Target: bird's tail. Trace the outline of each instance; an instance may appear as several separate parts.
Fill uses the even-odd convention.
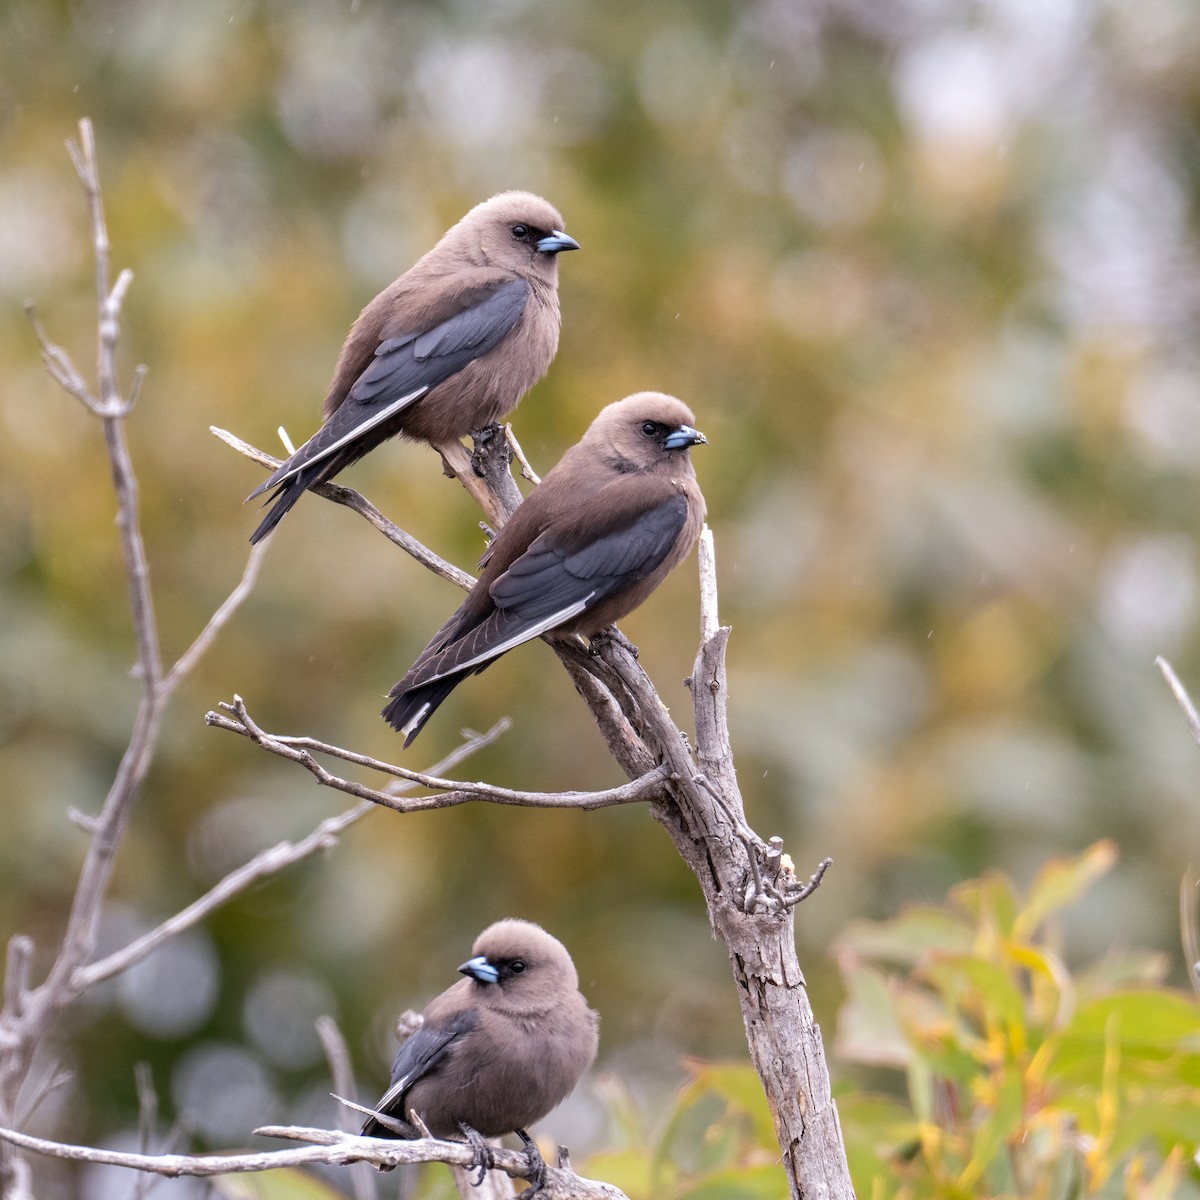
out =
[[[361,1136],[389,1139],[415,1139],[421,1136],[417,1128],[403,1121],[399,1122],[410,1131],[403,1134],[397,1130],[389,1128],[372,1117],[365,1121],[360,1131]],[[381,1172],[388,1172],[396,1169],[391,1165],[379,1164],[377,1169]]]
[[[273,502],[269,511],[250,537],[250,544],[256,544],[268,535],[296,503],[307,488],[315,480],[310,477],[306,479],[303,472],[286,481],[268,502]]]
[[[459,673],[451,674],[428,683],[405,688],[403,680],[393,688],[390,694],[392,698],[381,714],[393,729],[405,734],[404,748],[410,745],[433,713],[461,681],[474,672],[470,670]]]

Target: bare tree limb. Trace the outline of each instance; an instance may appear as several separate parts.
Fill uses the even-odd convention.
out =
[[[206,1177],[316,1165],[345,1166],[360,1162],[389,1167],[436,1162],[465,1166],[470,1165],[474,1152],[466,1143],[424,1139],[405,1141],[362,1137],[337,1131],[285,1126],[266,1126],[254,1131],[258,1135],[307,1142],[302,1148],[238,1154],[209,1154],[198,1156],[174,1154],[150,1155],[68,1144],[34,1137],[0,1126],[0,1140],[45,1156],[90,1164],[118,1166],[171,1178]],[[582,1178],[563,1168],[548,1168],[543,1200],[628,1200],[618,1188]],[[496,1168],[523,1179],[528,1166],[524,1152],[501,1149],[496,1151]]]
[[[665,768],[656,768],[624,785],[596,792],[535,792],[514,790],[478,782],[455,781],[409,769],[309,738],[277,736],[265,732],[252,720],[240,695],[230,703],[221,705],[232,717],[210,711],[205,718],[207,725],[243,735],[270,752],[303,765],[324,785],[399,812],[429,811],[475,801],[526,807],[582,809],[586,811],[645,800],[659,792],[667,776]],[[327,755],[403,779],[436,792],[431,796],[403,798],[330,774],[313,756],[315,752]]]
[[[23,1014],[27,995],[29,991],[30,975],[34,946],[32,939],[25,935],[18,934],[11,938],[8,945],[5,979],[5,1009],[18,1017]]]
[[[480,441],[476,441],[476,451],[473,455],[460,440],[454,439],[448,442],[438,444],[435,448],[442,457],[445,474],[458,480],[480,507],[493,529],[498,529],[508,515],[506,510],[512,498],[496,492],[488,483],[486,462],[480,458]],[[508,473],[507,444],[503,448],[505,452],[503,468],[517,503],[521,502],[520,495]]]
[[[129,409],[117,383],[115,356],[121,305],[133,276],[123,271],[114,287],[109,288],[109,248],[92,127],[86,119],[79,123],[79,143],[68,142],[68,149],[85,192],[91,217],[98,308],[97,395],[89,390],[65,350],[49,341],[40,323],[33,321],[44,359],[54,378],[102,421],[117,506],[117,521],[128,584],[142,693],[128,746],[95,824],[56,957],[42,986],[26,991],[19,1016],[7,1004],[0,1016],[3,1039],[11,1048],[0,1065],[0,1116],[13,1117],[18,1092],[36,1049],[58,1012],[75,997],[70,985],[73,973],[93,951],[101,907],[128,818],[148,769],[165,698],[160,692],[162,662],[149,579],[149,568],[140,529],[137,488],[124,431],[124,419]],[[8,1151],[0,1159],[0,1180],[6,1187],[14,1181]]]
[[[467,591],[475,583],[474,577],[438,556],[409,534],[391,522],[357,491],[337,484],[324,483],[310,489],[315,494],[349,508],[359,514],[393,543],[435,574]],[[210,433],[242,455],[272,470],[282,464],[280,460],[260,450],[225,430],[210,425]]]

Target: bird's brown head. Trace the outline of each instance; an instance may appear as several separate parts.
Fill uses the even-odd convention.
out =
[[[708,443],[706,437],[694,427],[695,419],[690,409],[679,399],[660,392],[641,392],[609,405],[598,414],[579,445],[586,450],[609,461],[623,473],[674,471],[683,463],[690,463],[689,450],[692,445]]]
[[[560,252],[579,248],[579,244],[565,232],[561,215],[548,201],[532,193],[520,191],[510,191],[496,195],[474,207],[444,236],[442,245],[449,244],[472,264],[506,269],[525,277],[552,283],[557,280],[557,260]]]
[[[535,923],[517,919],[505,919],[490,926],[481,933],[473,945],[471,958],[458,969],[472,980],[480,1004],[519,1014],[531,1014],[548,1009],[578,989],[578,975],[569,953],[559,941]]]

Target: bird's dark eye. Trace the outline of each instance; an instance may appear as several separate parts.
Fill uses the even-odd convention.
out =
[[[517,974],[521,973],[526,969],[526,965],[523,960],[518,959],[511,961],[510,968],[513,974]]]
[[[530,231],[525,224],[518,223],[513,226],[511,230],[513,236],[517,239],[525,239]]]
[[[656,423],[649,421],[642,424],[642,431],[645,436],[650,437],[655,436],[658,431],[658,427]]]

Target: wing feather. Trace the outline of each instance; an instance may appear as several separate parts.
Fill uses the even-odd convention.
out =
[[[335,455],[347,455],[330,475],[359,457],[354,445],[398,416],[401,412],[475,359],[489,352],[517,325],[531,295],[529,284],[518,277],[499,282],[490,281],[459,296],[460,309],[428,330],[404,333],[381,341],[370,360],[351,385],[345,397],[316,434],[302,446],[247,498],[252,499]],[[314,477],[305,481],[305,485],[318,480]]]

